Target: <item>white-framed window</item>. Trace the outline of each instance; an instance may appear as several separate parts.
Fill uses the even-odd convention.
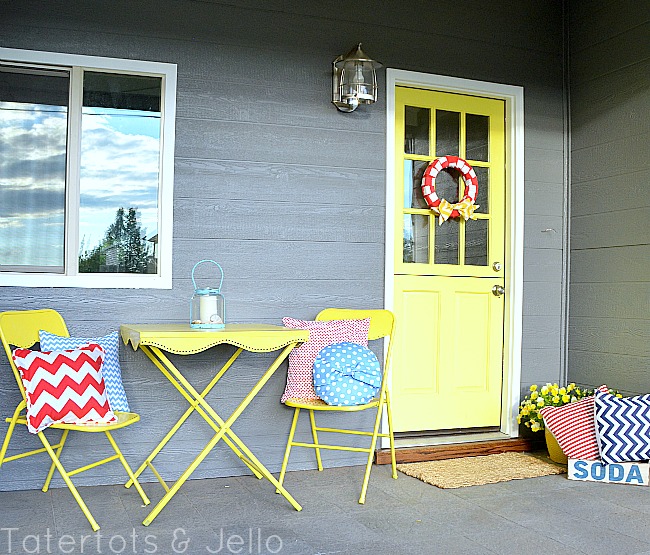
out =
[[[0,48],[0,286],[118,288],[171,288],[172,265],[173,185],[176,85],[176,64]]]

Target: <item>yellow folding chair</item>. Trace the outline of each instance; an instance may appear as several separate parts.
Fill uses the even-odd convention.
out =
[[[42,491],[47,492],[55,469],[58,470],[67,486],[91,525],[93,531],[99,530],[99,526],[71,480],[72,476],[118,459],[124,467],[130,479],[134,484],[145,505],[150,502],[112,436],[111,431],[126,427],[139,421],[139,415],[131,412],[115,412],[118,422],[107,424],[79,425],[75,424],[53,424],[50,428],[63,430],[60,441],[54,445],[50,444],[43,431],[37,434],[44,447],[12,456],[5,456],[16,424],[27,425],[27,419],[24,413],[27,405],[25,391],[19,372],[12,359],[12,348],[31,348],[39,339],[39,330],[44,330],[57,335],[69,337],[69,333],[62,317],[54,310],[48,309],[40,310],[12,311],[0,313],[0,337],[22,396],[21,400],[15,410],[12,417],[5,419],[10,424],[0,451],[0,468],[3,463],[46,452],[52,460]],[[89,432],[93,433],[104,432],[115,453],[115,455],[67,472],[60,459],[69,431]]]
[[[378,310],[336,309],[324,309],[317,315],[316,320],[325,321],[348,319],[363,319],[370,318],[369,341],[388,337],[381,388],[377,398],[368,403],[354,406],[331,406],[320,400],[292,399],[285,401],[285,405],[294,408],[294,414],[278,483],[283,483],[292,446],[315,449],[318,470],[323,471],[320,449],[326,449],[368,453],[368,457],[359,501],[362,505],[365,501],[376,444],[379,437],[389,437],[392,471],[392,478],[397,479],[393,429],[389,394],[387,386],[387,377],[391,358],[392,340],[394,333],[394,315],[389,310]],[[314,413],[318,411],[347,413],[363,411],[376,408],[374,427],[372,431],[320,427],[316,425]],[[371,442],[369,448],[324,444],[319,441],[318,432],[371,436]],[[294,438],[299,415],[302,409],[309,410],[309,414],[313,443],[295,442]],[[386,410],[388,425],[388,433],[379,433],[384,406]]]

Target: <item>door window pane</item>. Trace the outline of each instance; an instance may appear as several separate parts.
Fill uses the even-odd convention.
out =
[[[460,113],[441,110],[436,110],[436,145],[435,152],[437,157],[448,155],[459,156],[460,134]]]
[[[488,220],[478,219],[476,220],[467,220],[465,224],[466,239],[465,244],[465,265],[488,266]]]
[[[458,219],[449,219],[441,225],[437,225],[435,231],[435,241],[434,262],[437,264],[459,264],[459,226]]]
[[[408,214],[404,216],[403,251],[403,262],[408,263],[429,263],[429,216]]]
[[[429,132],[430,110],[427,108],[422,108],[409,106],[405,106],[405,154],[429,155]]]
[[[404,208],[429,208],[423,196],[421,187],[422,177],[428,165],[428,162],[405,160],[404,163]]]
[[[28,272],[33,271],[64,272],[64,215],[69,73],[64,71],[50,71],[4,66],[0,71],[0,267],[5,270]]]
[[[484,161],[489,161],[489,156],[488,152],[489,148],[489,117],[480,115],[466,114],[466,158],[471,160]]]
[[[488,202],[489,196],[489,168],[473,166],[473,168],[477,176],[478,182],[478,191],[476,203],[480,207],[475,211],[478,213],[489,213],[489,206]]]
[[[459,202],[459,180],[462,181],[460,172],[454,168],[448,168],[439,172],[435,180],[436,193],[439,199],[444,199],[451,204]]]
[[[161,116],[160,106],[162,80],[157,77],[145,77],[96,72],[85,72],[82,117],[80,184],[80,211],[79,218],[80,248],[79,273],[110,272],[150,274],[157,273],[157,258],[158,211]]]

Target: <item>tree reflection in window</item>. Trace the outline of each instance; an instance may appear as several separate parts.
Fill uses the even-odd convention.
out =
[[[82,114],[79,232],[84,248],[80,248],[79,272],[157,273],[157,264],[150,246],[158,231],[159,168],[161,117],[161,78],[86,71],[84,75],[84,92]],[[125,211],[124,206],[132,207]]]
[[[126,211],[121,207],[116,210],[115,220],[106,230],[104,237],[100,244],[87,250],[82,243],[79,261],[79,271],[86,273],[157,273],[156,260],[153,249],[153,242],[147,239],[140,225],[137,209],[131,207]]]

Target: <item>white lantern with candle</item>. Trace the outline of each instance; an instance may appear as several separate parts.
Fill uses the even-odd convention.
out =
[[[220,265],[216,261],[205,259],[196,263],[192,271],[192,280],[194,287],[194,293],[191,299],[190,310],[190,327],[196,329],[205,329],[210,330],[221,329],[225,327],[225,298],[221,293],[221,289],[223,281],[223,271]],[[194,274],[197,267],[205,262],[214,264],[219,268],[220,274],[220,281],[218,287],[210,287],[198,288],[195,279]]]

